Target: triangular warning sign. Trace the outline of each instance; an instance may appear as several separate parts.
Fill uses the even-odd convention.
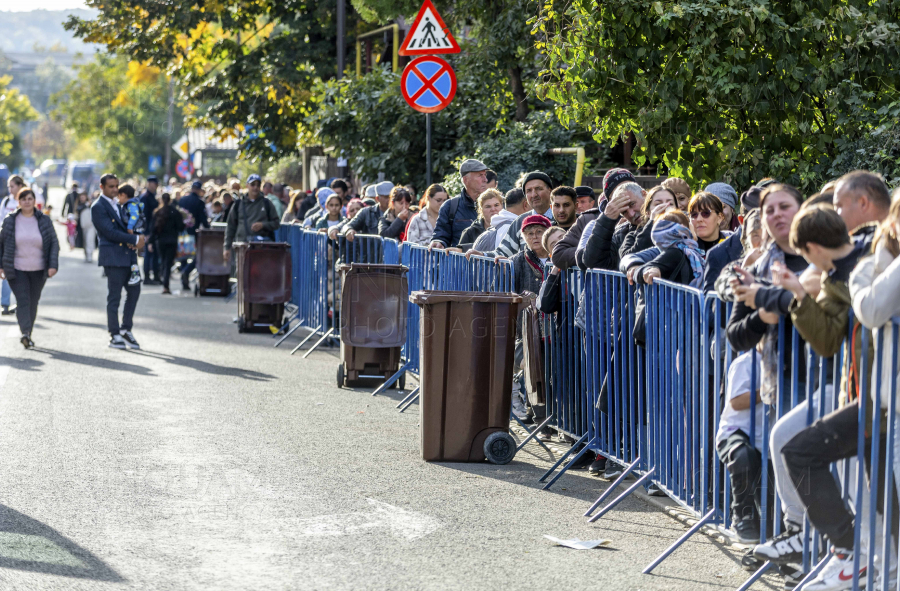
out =
[[[423,4],[398,53],[405,56],[416,55],[451,54],[460,52],[459,46],[434,6],[431,0],[424,0]]]

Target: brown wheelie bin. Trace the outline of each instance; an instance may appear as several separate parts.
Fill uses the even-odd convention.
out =
[[[378,378],[386,380],[400,369],[401,349],[406,339],[408,282],[406,277],[407,267],[400,265],[353,263],[340,266],[342,281],[340,304],[341,308],[340,318],[341,362],[338,368],[337,377],[338,386],[342,387],[361,378]],[[405,389],[405,374],[396,383],[398,388]]]
[[[237,265],[237,297],[239,313],[238,326],[239,332],[269,332],[269,326],[280,326],[284,313],[284,304],[290,300],[292,284],[292,269],[289,244],[269,242],[234,242],[233,247]]]
[[[410,294],[410,301],[420,306],[420,370],[421,448],[425,461],[479,462],[487,459],[493,463],[509,463],[515,454],[516,445],[509,433],[517,309],[523,298],[515,293],[489,293],[442,291],[417,291]]]
[[[196,233],[196,248],[198,279],[194,292],[195,296],[205,295],[227,296],[230,292],[230,264],[225,262],[223,253],[225,230],[225,224],[214,224],[208,229],[198,229]]]

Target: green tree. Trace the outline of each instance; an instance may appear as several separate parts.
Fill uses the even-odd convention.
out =
[[[845,145],[869,133],[898,95],[898,25],[900,5],[897,1],[827,0],[789,2],[725,0],[615,0],[599,3],[582,0],[545,0],[533,25],[537,49],[547,54],[539,85],[539,95],[558,102],[558,115],[565,125],[589,128],[598,141],[611,144],[632,131],[638,140],[634,158],[638,163],[663,161],[671,172],[696,182],[726,179],[741,187],[764,176],[773,176],[812,189],[822,180]]]
[[[8,88],[12,78],[8,76],[0,76],[0,156],[7,156],[12,153],[14,140],[17,136],[21,123],[37,119],[38,115],[31,105],[27,97],[22,94],[16,89]]]
[[[181,135],[181,110],[176,104],[173,129],[167,128],[168,84],[165,76],[157,70],[143,67],[124,58],[99,53],[94,61],[80,68],[78,75],[65,89],[51,98],[51,106],[55,109],[52,115],[80,140],[91,139],[100,142],[106,162],[121,174],[147,174],[148,156],[162,154],[169,149],[173,140]]]
[[[529,34],[528,18],[537,14],[538,0],[458,0],[440,12],[457,40],[462,40],[467,53],[474,54],[473,59],[483,66],[494,70],[506,77],[515,107],[515,119],[524,123],[529,111],[528,95],[529,87],[527,80],[533,80],[537,70],[537,54]],[[352,0],[354,6],[368,22],[382,22],[402,16],[413,17],[421,4],[418,0]]]
[[[253,158],[270,160],[298,152],[298,140],[304,137],[303,121],[308,115],[312,88],[319,79],[331,79],[336,73],[335,0],[257,0],[250,2],[235,0],[204,0],[198,3],[162,2],[155,0],[136,0],[112,3],[96,0],[87,3],[100,11],[94,19],[71,17],[65,27],[86,41],[102,44],[110,51],[141,63],[157,67],[174,77],[182,90],[190,125],[215,129],[224,137],[242,134],[242,155]],[[357,16],[351,10],[347,17],[348,30],[354,30]]]

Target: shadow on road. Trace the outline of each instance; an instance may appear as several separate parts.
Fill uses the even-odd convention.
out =
[[[44,362],[34,359],[20,358],[0,357],[0,365],[5,365],[18,370],[37,372],[41,370],[39,368],[44,365]]]
[[[87,365],[104,369],[123,371],[145,376],[150,376],[155,375],[152,371],[142,366],[110,360],[64,352],[40,347],[35,347],[33,351],[47,354],[53,359],[83,365]]]
[[[221,366],[199,360],[183,358],[144,350],[129,350],[133,354],[139,355],[158,359],[176,365],[191,368],[204,373],[234,377],[254,381],[270,381],[276,379],[275,376],[251,370],[244,369],[237,367]]]
[[[126,580],[91,553],[48,526],[5,505],[0,505],[0,568],[5,568],[78,578],[120,583]]]

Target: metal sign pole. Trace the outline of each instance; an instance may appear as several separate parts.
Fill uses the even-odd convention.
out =
[[[426,185],[429,186],[432,184],[432,165],[431,142],[431,137],[432,133],[431,128],[431,113],[426,113]]]

